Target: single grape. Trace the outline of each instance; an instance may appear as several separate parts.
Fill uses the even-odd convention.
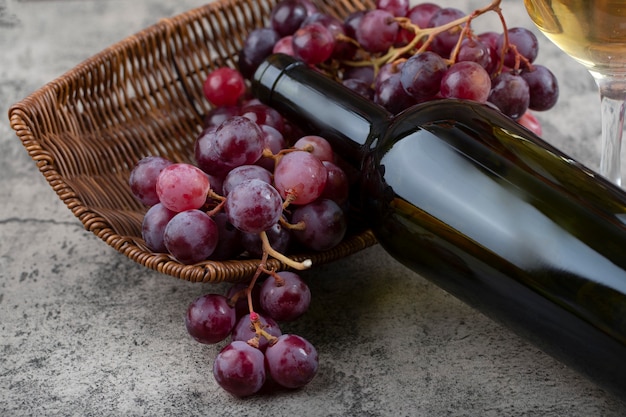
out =
[[[233,341],[241,341],[246,342],[256,337],[256,333],[255,328],[250,318],[250,314],[246,314],[239,319],[233,330],[231,337]],[[282,335],[281,329],[275,320],[257,313],[261,325],[264,331],[270,335],[276,337],[278,337]],[[259,344],[258,349],[263,352],[265,352],[269,344],[268,339],[262,336],[258,338]]]
[[[222,178],[235,167],[223,160],[218,153],[215,146],[216,138],[217,126],[213,126],[203,130],[196,139],[194,146],[194,155],[197,166],[203,171],[209,175],[219,178]],[[217,191],[216,186],[215,188],[211,182],[212,190]]]
[[[271,54],[275,45],[282,36],[277,32],[271,28],[264,27],[255,29],[249,32],[239,53],[238,58],[238,69],[245,78],[251,78],[254,73],[261,62]]]
[[[292,35],[302,24],[308,16],[308,11],[304,4],[297,0],[282,0],[272,8],[270,16],[270,26],[282,37]]]
[[[516,121],[521,125],[528,129],[532,132],[541,137],[542,133],[542,127],[539,121],[531,111],[527,111]]]
[[[534,33],[527,29],[522,27],[516,27],[508,29],[508,37],[509,45],[514,45],[519,53],[531,63],[535,60],[538,54],[538,41]],[[516,56],[513,50],[508,47],[505,51],[504,65],[509,67],[514,68],[516,63]],[[501,34],[498,39],[497,44],[497,50],[502,51],[504,46],[505,40],[504,34]],[[519,68],[525,68],[524,66]]]
[[[347,230],[347,223],[344,212],[338,204],[331,200],[327,199],[319,199],[310,203],[297,208],[293,213],[291,222],[295,224],[303,222],[306,227],[302,230],[294,230],[293,234],[295,238],[308,248],[319,251],[328,250],[340,243],[344,236]]]
[[[318,158],[321,161],[334,161],[334,153],[332,148],[329,142],[324,138],[320,136],[316,135],[306,135],[297,140],[294,144],[293,148],[307,151]]]
[[[141,159],[134,167],[129,176],[129,184],[132,194],[142,203],[148,206],[152,206],[160,202],[156,189],[157,178],[163,169],[172,164],[168,159],[158,156],[149,156]]]
[[[440,10],[442,7],[434,3],[423,2],[425,3],[420,3],[410,8],[406,15],[412,23],[422,28],[427,28],[434,14]]]
[[[258,179],[269,184],[272,184],[272,174],[266,169],[257,165],[242,165],[232,170],[225,178],[223,184],[223,195],[227,196],[234,187],[245,181],[252,179]]]
[[[430,49],[437,54],[444,58],[448,58],[453,48],[456,44],[463,28],[466,24],[462,24],[438,34],[434,38],[430,46]],[[428,27],[438,27],[452,22],[465,16],[464,11],[451,7],[446,7],[438,10],[433,14],[427,26]]]
[[[470,61],[463,61],[455,64],[450,67],[442,79],[440,93],[443,98],[450,98],[465,99],[485,103],[489,96],[491,88],[491,80],[489,75],[485,69],[480,64]]]
[[[213,374],[216,381],[222,388],[233,395],[240,397],[244,397],[257,393],[262,387],[266,379],[266,374],[263,354],[260,350],[253,347],[242,341],[233,341],[222,349],[216,357],[213,368]]]
[[[285,227],[279,222],[265,230],[270,246],[275,250],[283,254],[287,253],[290,247],[292,232],[287,228]],[[243,233],[241,238],[243,247],[251,257],[261,258],[263,252],[262,241],[258,233]]]
[[[249,164],[253,164],[261,157],[264,146],[263,134],[260,128],[255,122],[244,116],[236,116],[227,120],[218,127],[213,138],[213,144],[215,152],[223,163],[232,167]]]
[[[559,94],[559,88],[557,78],[549,69],[544,66],[534,64],[531,70],[525,70],[520,74],[528,84],[530,97],[529,108],[533,110],[540,111],[548,110],[556,104]]]
[[[400,82],[405,91],[411,96],[418,100],[426,100],[432,98],[439,92],[442,79],[448,68],[447,62],[440,56],[434,52],[426,51],[412,56],[405,62],[400,71]]]
[[[384,10],[375,9],[367,12],[361,19],[356,31],[356,39],[365,50],[375,53],[387,51],[395,43],[399,30],[399,26],[392,14]]]
[[[469,37],[471,38],[466,38],[462,41],[456,61],[458,62],[467,61],[476,62],[489,72],[493,65],[491,50],[489,46],[485,44],[479,39],[475,37]]]
[[[294,151],[288,153],[281,157],[275,168],[274,175],[274,183],[276,188],[282,197],[286,200],[290,195],[292,204],[306,204],[318,198],[322,193],[327,180],[327,174],[326,169],[320,160],[310,153],[303,151]]]
[[[228,300],[225,296],[218,294],[206,294],[197,298],[188,306],[185,318],[185,323],[188,333],[197,341],[204,344],[212,344],[217,343],[227,338],[232,331],[236,323],[236,317],[234,308],[229,305]]]
[[[192,264],[200,262],[208,258],[216,248],[218,240],[218,229],[215,221],[204,212],[196,209],[181,212],[172,218],[168,223],[164,231],[164,244],[170,254],[183,264]]]
[[[509,72],[503,72],[492,81],[492,89],[488,101],[495,105],[505,114],[514,119],[518,119],[527,111],[530,99],[529,92],[529,88],[527,83],[521,76],[512,74]]]
[[[291,334],[282,334],[274,344],[268,347],[265,353],[265,358],[268,371],[274,381],[287,388],[299,388],[309,383],[315,376],[317,372],[319,363],[318,354],[312,344],[305,339],[299,336]]]
[[[258,233],[269,228],[278,222],[282,213],[282,200],[277,190],[269,184],[257,179],[252,179],[243,182],[234,187],[229,193],[224,207],[230,222],[241,231],[249,233]]]
[[[239,102],[246,90],[245,80],[242,74],[238,71],[232,68],[226,67],[222,67],[210,72],[203,84],[203,92],[208,101],[215,106],[234,106]]]
[[[177,163],[168,166],[162,170],[157,179],[156,189],[159,200],[164,206],[173,211],[180,212],[187,210],[200,208],[205,204],[210,185],[209,180],[206,174],[200,169],[190,164],[182,163]]]
[[[287,271],[282,271],[277,273],[278,279],[272,276],[268,277],[261,286],[259,297],[261,306],[266,315],[279,322],[283,321],[285,322],[294,321],[305,313],[309,309],[311,298],[311,293],[309,288],[306,283],[302,280],[298,274]]]
[[[313,23],[299,29],[293,34],[292,45],[295,57],[310,65],[317,65],[329,59],[334,51],[335,45],[335,39],[332,32],[327,28],[321,24],[317,23]]]
[[[151,251],[163,253],[168,251],[164,243],[164,230],[168,223],[177,213],[168,209],[162,203],[157,203],[148,210],[144,216],[142,223],[142,237],[146,245]]]

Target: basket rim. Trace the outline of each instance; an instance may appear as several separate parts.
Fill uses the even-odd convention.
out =
[[[133,237],[120,235],[112,227],[107,219],[96,210],[85,205],[75,191],[59,171],[55,156],[37,137],[37,120],[45,113],[41,111],[45,106],[53,106],[73,82],[83,80],[90,71],[101,62],[115,56],[118,51],[130,50],[139,43],[154,36],[161,35],[168,37],[178,28],[192,20],[194,15],[217,13],[225,7],[232,7],[241,0],[217,0],[168,18],[164,18],[141,30],[116,42],[84,60],[77,65],[31,93],[25,98],[10,106],[8,113],[10,125],[43,176],[57,195],[84,226],[86,230],[94,234],[108,245],[137,263],[161,273],[192,282],[238,282],[251,278],[257,270],[261,261],[257,259],[249,259],[220,261],[208,260],[197,264],[189,265],[182,264],[169,255],[150,252]],[[378,243],[371,230],[364,230],[346,238],[336,247],[326,251],[288,257],[297,261],[309,259],[316,265],[327,263],[355,253]],[[287,265],[271,257],[265,266],[269,269],[281,270],[290,269]],[[171,47],[168,42],[167,49],[171,56]],[[174,58],[170,57],[175,68]]]

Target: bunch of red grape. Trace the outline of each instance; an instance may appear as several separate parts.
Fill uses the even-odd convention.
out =
[[[231,340],[219,353],[214,361],[213,374],[218,384],[229,393],[241,397],[255,394],[270,382],[286,388],[300,388],[313,380],[318,368],[318,354],[312,344],[303,337],[293,334],[282,334],[278,323],[293,321],[305,313],[309,306],[311,298],[310,289],[297,273],[285,271],[269,274],[262,284],[234,284],[227,295],[209,294],[200,297],[189,305],[185,319],[186,328],[191,336],[200,343],[211,344],[221,342],[230,336]]]
[[[239,54],[238,69],[224,67],[210,72],[204,84],[204,95],[212,105],[194,147],[195,163],[176,163],[159,156],[144,157],[133,169],[129,181],[134,196],[149,208],[142,222],[142,236],[148,250],[168,254],[183,264],[250,256],[262,259],[256,274],[249,283],[235,284],[226,295],[207,294],[190,303],[184,320],[189,334],[200,343],[213,344],[232,338],[215,359],[213,371],[217,383],[232,395],[247,396],[258,392],[270,381],[287,388],[299,388],[311,381],[317,372],[318,356],[314,347],[303,337],[281,333],[278,323],[296,320],[308,309],[311,299],[310,289],[297,273],[268,270],[265,262],[270,255],[299,271],[310,267],[310,261],[296,262],[285,256],[296,244],[315,251],[327,250],[341,242],[347,230],[348,196],[351,182],[329,143],[320,136],[302,134],[275,110],[248,96],[246,81],[265,58],[273,53],[287,53],[314,67],[395,114],[417,103],[443,98],[471,100],[488,103],[540,134],[541,128],[529,110],[548,110],[558,99],[558,82],[547,68],[534,64],[538,49],[536,36],[524,28],[506,28],[497,0],[467,16],[459,10],[425,2],[409,8],[409,0],[378,0],[376,9],[356,12],[341,20],[320,12],[310,0],[282,0],[273,8],[267,26],[250,31]],[[471,20],[489,11],[500,14],[504,32],[473,33]]]
[[[375,9],[356,12],[341,20],[320,12],[309,0],[283,0],[276,5],[266,26],[250,32],[239,55],[239,68],[246,77],[250,77],[261,61],[271,53],[283,53],[291,55],[323,71],[357,92],[395,113],[415,104],[439,98],[465,99],[491,104],[507,115],[541,135],[541,129],[536,119],[529,110],[543,111],[551,108],[557,102],[559,90],[557,80],[551,71],[545,67],[534,63],[538,53],[538,43],[534,33],[522,27],[507,28],[500,9],[500,0],[495,0],[489,5],[470,14],[452,7],[441,7],[432,3],[420,3],[410,8],[409,0],[377,0]],[[472,19],[490,11],[500,14],[504,30],[475,33],[471,26]]]

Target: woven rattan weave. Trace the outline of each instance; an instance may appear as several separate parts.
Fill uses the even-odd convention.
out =
[[[107,48],[11,107],[9,113],[10,123],[30,156],[55,192],[86,228],[121,253],[146,267],[184,280],[205,282],[240,281],[250,277],[257,268],[259,261],[252,259],[219,262],[209,261],[195,265],[183,265],[167,255],[153,253],[146,248],[141,239],[141,221],[146,209],[134,199],[128,185],[129,173],[137,161],[148,155],[161,155],[177,162],[193,161],[193,144],[202,127],[202,116],[210,107],[202,95],[202,84],[209,71],[223,65],[235,66],[237,53],[249,31],[264,24],[276,0],[221,0],[162,21]],[[354,253],[376,243],[369,230],[348,236],[340,245],[330,251],[293,256],[297,259],[311,258],[314,264],[326,263]],[[316,2],[322,11],[341,17],[357,10],[373,7],[374,1],[322,0]],[[281,270],[284,265],[272,259],[268,266]]]

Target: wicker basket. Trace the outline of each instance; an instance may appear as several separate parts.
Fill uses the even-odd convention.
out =
[[[9,114],[11,126],[54,191],[88,230],[129,258],[149,268],[184,280],[205,282],[240,281],[249,278],[257,268],[259,260],[247,259],[219,262],[209,261],[194,265],[184,265],[165,254],[154,253],[146,248],[141,238],[141,222],[146,209],[131,194],[128,181],[130,171],[138,160],[148,155],[161,155],[178,162],[192,162],[194,141],[201,129],[203,115],[210,107],[202,95],[202,83],[210,70],[223,65],[235,66],[237,53],[248,31],[264,24],[276,0],[221,0],[164,20],[102,51],[11,107]],[[374,244],[376,240],[368,230],[348,235],[342,243],[330,251],[292,256],[296,259],[311,258],[314,264],[326,263],[347,256]],[[339,17],[373,5],[374,0],[318,0],[319,9]],[[272,258],[268,266],[281,270],[286,266]]]

